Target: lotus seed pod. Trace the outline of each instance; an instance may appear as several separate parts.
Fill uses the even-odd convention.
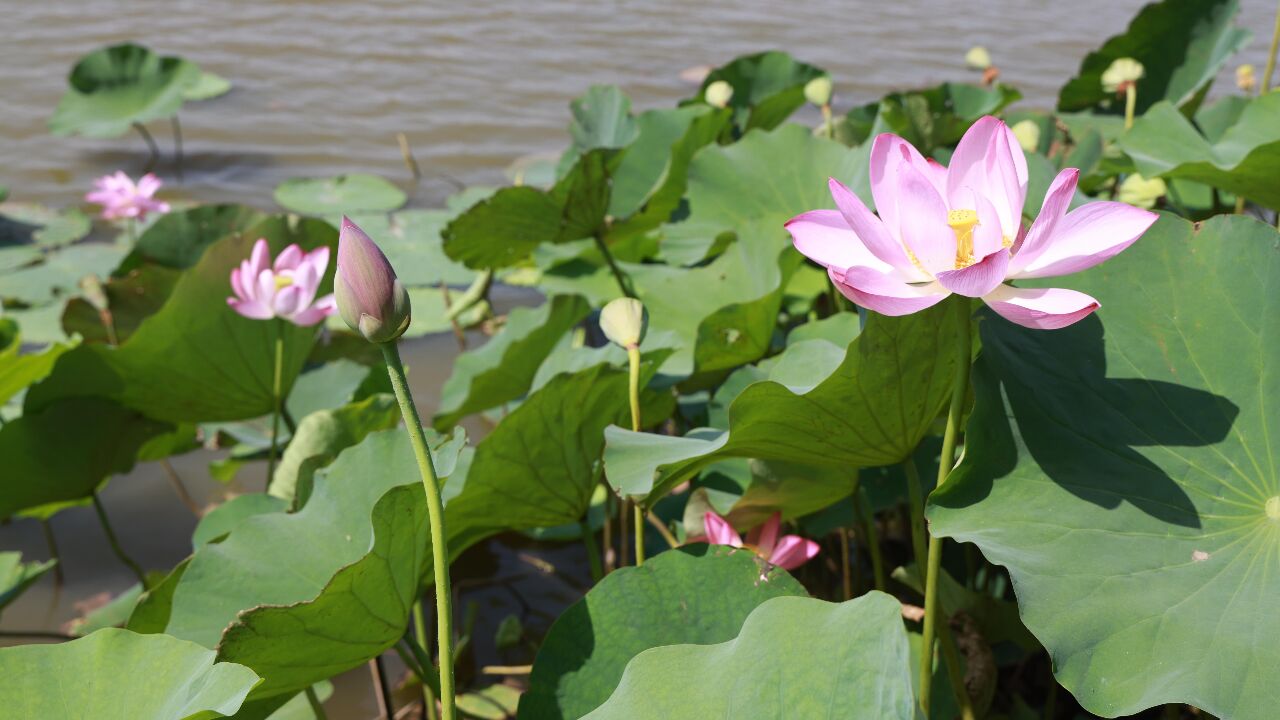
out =
[[[966,65],[970,68],[976,70],[984,71],[992,66],[992,60],[989,52],[984,46],[976,46],[968,50],[965,56]]]
[[[734,93],[733,87],[726,81],[718,80],[708,85],[704,93],[704,99],[710,105],[721,108],[727,107]]]
[[[411,321],[410,298],[385,256],[369,236],[344,215],[339,238],[337,270],[334,278],[335,297],[340,315],[350,328],[371,342],[380,343],[393,341],[406,331]]]
[[[1106,92],[1111,93],[1123,91],[1129,84],[1134,83],[1145,75],[1145,68],[1141,63],[1132,58],[1119,58],[1112,62],[1108,68],[1102,73],[1101,79],[1102,87]]]
[[[807,101],[815,106],[822,107],[829,105],[831,101],[833,89],[832,82],[829,76],[824,75],[808,81],[804,88],[804,95]]]
[[[1257,82],[1255,68],[1252,64],[1243,64],[1236,68],[1236,82],[1238,87],[1243,91],[1247,93],[1252,93],[1257,86]]]
[[[600,326],[606,337],[612,342],[626,349],[636,348],[643,341],[647,328],[647,313],[642,303],[634,298],[624,297],[613,300],[602,309],[600,315]]]
[[[1167,186],[1161,178],[1146,179],[1136,173],[1125,178],[1118,190],[1118,199],[1122,202],[1144,209],[1149,209],[1155,206],[1157,200],[1167,194]]]
[[[1011,130],[1018,141],[1023,150],[1029,153],[1036,152],[1039,146],[1041,137],[1041,129],[1038,123],[1031,120],[1023,120],[1011,126]]]

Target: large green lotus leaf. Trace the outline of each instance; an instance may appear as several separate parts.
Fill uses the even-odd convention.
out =
[[[196,81],[185,89],[183,96],[185,100],[196,101],[211,99],[225,94],[230,91],[232,84],[229,80],[215,73],[202,71]]]
[[[425,286],[436,286],[442,282],[449,285],[468,285],[474,280],[475,272],[452,260],[444,253],[441,236],[443,229],[456,213],[445,210],[427,210],[411,209],[393,213],[350,213],[351,219],[375,240],[395,269],[399,279],[406,287]],[[415,324],[420,314],[415,303],[414,308]],[[340,225],[340,218],[331,218],[336,226]]]
[[[333,409],[316,411],[302,418],[271,479],[269,494],[292,502],[299,492],[305,497],[317,469],[331,463],[341,451],[362,441],[369,433],[394,427],[400,422],[400,409],[392,395],[379,394]]]
[[[27,589],[57,564],[56,560],[22,563],[20,552],[0,552],[0,612],[6,606],[11,603]]]
[[[548,356],[562,336],[588,314],[590,307],[581,297],[560,295],[535,308],[517,308],[511,311],[503,329],[481,347],[462,353],[455,362],[453,372],[442,388],[440,406],[432,423],[438,429],[447,429],[465,416],[517,400],[527,392],[542,361]]]
[[[68,79],[70,85],[49,122],[49,130],[56,135],[78,134],[96,138],[116,137],[127,132],[133,123],[142,123],[175,115],[186,99],[185,94],[200,81],[201,71],[197,65],[177,57],[157,55],[145,47],[127,43],[97,50],[81,59],[73,69]]]
[[[138,328],[143,320],[157,312],[168,299],[180,276],[179,271],[157,265],[143,265],[119,277],[110,279],[102,284],[108,303],[111,334],[101,312],[83,297],[72,298],[65,307],[61,320],[63,329],[69,336],[80,335],[85,342],[110,343],[114,344],[126,341]]]
[[[146,441],[169,430],[171,426],[145,418],[137,412],[105,398],[83,397],[61,399],[33,412],[29,406],[25,414],[0,426],[0,467],[5,468],[0,485],[0,519],[16,512],[56,502],[78,500],[87,496],[110,475],[130,470],[140,449]]]
[[[125,255],[125,249],[117,245],[90,242],[73,245],[44,254],[42,261],[37,264],[0,275],[0,301],[15,301],[26,305],[37,306],[50,304],[60,297],[74,293],[80,278],[90,274],[106,277],[113,271]]]
[[[771,720],[784,717],[914,720],[916,714],[907,636],[901,620],[899,600],[876,591],[839,605],[805,597],[779,597],[763,603],[748,616],[736,638],[714,645],[687,643],[653,648],[631,660],[615,692],[602,706],[584,717],[594,720],[689,720],[717,717],[739,720]]]
[[[116,348],[96,344],[84,345],[61,356],[51,375],[29,391],[26,401],[28,409],[43,407],[57,398],[88,395],[112,398],[153,418],[174,422],[240,420],[271,412],[275,340],[278,326],[284,340],[283,391],[287,395],[315,340],[316,328],[303,328],[284,322],[254,320],[240,316],[227,305],[230,271],[248,256],[256,238],[267,238],[274,256],[293,242],[309,250],[324,244],[333,247],[337,236],[331,225],[315,220],[275,217],[241,233],[232,234],[210,246],[197,264],[183,273],[168,301],[158,312],[147,318],[129,340]],[[321,293],[330,291],[332,264],[321,287]]]
[[[91,229],[91,220],[79,210],[73,209],[59,211],[34,203],[6,202],[0,204],[0,274],[31,263],[41,258],[44,251],[72,243],[86,237]]]
[[[193,549],[210,542],[216,541],[231,532],[243,521],[254,516],[271,513],[281,513],[289,511],[289,502],[281,498],[263,493],[250,493],[236,496],[222,503],[204,514],[198,522],[191,539]]]
[[[547,192],[530,186],[517,186],[502,189],[480,200],[448,224],[443,233],[443,248],[448,257],[473,269],[500,268],[517,264],[539,245],[554,240],[561,228],[561,205]]]
[[[274,196],[276,202],[287,210],[301,214],[320,215],[366,211],[393,211],[403,206],[407,199],[405,192],[382,177],[366,174],[349,174],[325,178],[297,178],[284,181],[275,189]]]
[[[1017,89],[1001,84],[989,87],[961,83],[943,83],[924,90],[892,93],[875,102],[850,110],[837,127],[837,133],[843,139],[855,144],[867,142],[876,132],[892,132],[905,138],[928,157],[937,149],[957,143],[969,127],[983,116],[996,114],[1023,96]]]
[[[1224,718],[1270,719],[1280,699],[1280,647],[1269,640],[1280,635],[1274,599],[1280,595],[1280,454],[1275,452],[1280,380],[1272,361],[1280,354],[1278,233],[1267,225],[1239,216],[1216,216],[1198,227],[1166,215],[1133,247],[1100,267],[1072,278],[1071,286],[1095,296],[1103,306],[1099,314],[1058,332],[1029,331],[988,316],[982,323],[983,355],[974,374],[977,404],[970,420],[964,460],[944,486],[932,494],[928,514],[935,533],[978,544],[987,558],[1009,568],[1026,624],[1052,654],[1058,679],[1091,712],[1112,717],[1167,703],[1188,703]]]
[[[598,148],[620,149],[628,146],[637,136],[638,131],[636,119],[630,113],[631,100],[619,87],[611,85],[593,85],[585,94],[569,103],[573,119],[569,129],[574,144],[570,152],[575,154]]]
[[[629,661],[646,650],[664,645],[720,643],[735,637],[752,610],[776,596],[805,596],[805,590],[785,571],[767,564],[751,551],[699,544],[661,553],[640,566],[620,569],[610,574],[555,621],[540,648],[530,678],[530,687],[520,701],[519,720],[557,720],[582,717],[605,702],[617,686]]]
[[[669,219],[684,192],[688,162],[697,150],[715,140],[730,116],[730,112],[701,105],[691,105],[686,107],[645,111],[636,118],[638,134],[615,172],[609,210],[610,215],[625,222],[629,232],[636,232],[641,226],[652,227]],[[640,217],[632,218],[635,213],[641,213]],[[618,231],[611,227],[611,234]]]
[[[342,453],[334,463],[318,473],[309,501],[297,513],[262,513],[239,521],[223,542],[200,545],[173,590],[165,633],[219,649],[220,657],[252,667],[267,680],[254,697],[296,690],[366,661],[392,644],[402,633],[429,551],[426,511],[417,466],[405,431],[397,429],[369,434],[362,443]],[[460,435],[433,442],[433,452],[441,477],[451,474],[464,441]]]
[[[48,345],[39,353],[21,353],[22,337],[18,324],[10,318],[0,316],[0,406],[5,403],[20,391],[48,375],[59,357],[65,352],[71,349],[72,345],[57,343]]]
[[[1111,113],[1123,113],[1124,98],[1103,90],[1101,77],[1113,61],[1122,58],[1134,58],[1144,65],[1145,75],[1137,84],[1137,113],[1142,114],[1155,103],[1165,99],[1178,107],[1198,103],[1211,82],[1233,54],[1246,45],[1252,33],[1233,24],[1238,8],[1237,0],[1164,0],[1145,6],[1133,19],[1124,33],[1112,37],[1099,49],[1086,55],[1077,74],[1059,92],[1058,109],[1064,111],[1103,109]]]
[[[625,367],[602,364],[576,373],[558,375],[522,402],[477,447],[463,494],[450,503],[448,514],[450,549],[454,554],[482,538],[500,531],[554,526],[579,521],[585,514],[598,481],[605,426],[626,421],[630,416],[628,396],[628,373]],[[672,398],[669,392],[642,392],[643,421],[656,422],[670,415]],[[643,355],[640,380],[643,389],[669,352],[660,349]]]
[[[142,635],[119,629],[103,629],[83,638],[61,644],[25,645],[0,649],[0,674],[6,681],[0,684],[0,707],[4,707],[6,715],[15,718],[57,718],[61,720],[203,720],[234,715],[259,677],[247,668],[231,663],[215,662],[213,652],[189,642],[162,635]]]
[[[927,432],[949,397],[950,378],[959,359],[956,349],[962,303],[948,301],[914,315],[892,318],[873,314],[835,371],[801,394],[779,382],[764,380],[749,385],[729,404],[729,430],[698,428],[683,437],[633,432],[617,427],[607,428],[605,457],[608,481],[621,493],[653,502],[715,460],[736,457],[841,467],[851,473],[858,467],[893,465],[908,456]]]
[[[1150,109],[1119,142],[1120,146],[1133,160],[1143,177],[1179,178],[1205,183],[1245,197],[1268,207],[1280,207],[1280,184],[1275,181],[1280,175],[1280,94],[1268,94],[1255,99],[1244,108],[1237,121],[1229,126],[1217,141],[1212,143],[1181,113],[1170,103],[1160,103]]]
[[[728,106],[734,110],[736,124],[744,131],[754,128],[773,129],[785,121],[791,114],[805,103],[804,87],[808,81],[826,74],[824,70],[796,60],[785,52],[771,51],[738,57],[723,67],[712,70],[703,81],[695,100],[702,101],[707,87],[715,81],[726,81],[734,90]]]
[[[142,232],[129,255],[121,262],[118,272],[123,273],[147,263],[153,263],[169,268],[183,270],[195,265],[210,245],[234,232],[246,231],[265,220],[267,215],[255,209],[236,204],[201,205],[187,210],[172,212],[161,216]]]

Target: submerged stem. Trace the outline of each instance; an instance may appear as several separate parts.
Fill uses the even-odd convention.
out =
[[[957,360],[939,465],[936,488],[942,486],[954,465],[956,449],[967,391],[971,359],[971,332],[970,323],[971,307],[967,299],[962,299],[955,305],[961,316],[959,344],[959,356]],[[925,610],[920,675],[920,705],[927,718],[929,712],[935,636],[939,613],[938,582],[941,559],[941,540],[935,536],[928,540],[927,570],[925,580]]]
[[[274,351],[274,368],[272,398],[273,402],[272,423],[266,480],[266,490],[269,491],[273,478],[278,452],[278,431],[282,407],[282,391],[283,357],[284,349],[282,321],[277,318],[274,322],[276,333]]]
[[[445,535],[443,504],[438,480],[417,409],[412,399],[396,342],[381,344],[390,379],[398,401],[419,467],[427,503],[432,545],[436,598],[440,693],[443,720],[455,720],[455,711],[451,597],[449,573],[449,558]]]
[[[98,493],[94,492],[91,496],[93,506],[109,543],[115,555],[136,575],[144,590],[149,589],[145,574],[140,565],[129,556],[124,550],[108,519]]]

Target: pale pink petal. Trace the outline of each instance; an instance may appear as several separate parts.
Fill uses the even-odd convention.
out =
[[[279,290],[275,295],[272,302],[272,306],[277,316],[287,317],[295,313],[301,307],[299,302],[301,293],[299,287],[295,285],[289,285]]]
[[[1089,203],[1069,212],[1057,225],[1053,235],[1043,242],[1043,248],[1039,254],[1027,262],[1016,277],[1029,278],[1048,277],[1078,272],[1096,265],[1110,258],[1127,248],[1149,229],[1158,218],[1157,214],[1119,202],[1099,201]]]
[[[795,535],[789,535],[782,538],[776,547],[768,558],[771,563],[787,570],[792,570],[800,566],[817,555],[820,549],[818,543]]]
[[[318,275],[322,277],[325,273],[330,257],[330,248],[327,246],[321,246],[307,253],[303,260],[303,263],[312,265],[315,269]]]
[[[274,300],[277,290],[274,272],[266,268],[258,273],[256,287],[256,300],[270,307],[274,307]]]
[[[295,270],[299,265],[303,258],[303,253],[300,247],[296,244],[289,244],[276,258],[273,265],[273,269],[277,273],[287,270]]]
[[[920,285],[907,284],[893,275],[878,273],[871,268],[848,268],[843,274],[830,268],[828,274],[838,290],[846,297],[858,305],[886,316],[899,316],[913,313],[933,306],[951,294],[937,282]]]
[[[1040,212],[1020,243],[1013,247],[1014,257],[1010,267],[1010,274],[1014,276],[1043,253],[1054,235],[1060,222],[1066,214],[1077,187],[1079,170],[1075,168],[1065,168],[1055,177],[1046,194]]]
[[[909,260],[901,243],[892,236],[883,222],[870,211],[858,196],[837,180],[830,177],[829,182],[830,192],[844,220],[866,249],[883,263],[896,269],[910,281],[927,281],[926,275]],[[870,263],[860,262],[847,265],[858,264],[874,266]]]
[[[1069,326],[1089,315],[1099,307],[1099,303],[1093,298],[1083,293],[1068,289],[1050,288],[1026,289],[1002,285],[982,298],[985,303],[1007,320],[1029,328],[1051,330]]]
[[[712,511],[707,511],[704,516],[704,521],[706,536],[711,544],[728,545],[735,547],[742,547],[742,541],[739,535],[725,519]]]
[[[247,318],[263,320],[269,319],[274,316],[271,309],[263,303],[256,301],[244,301],[237,298],[227,298],[228,305],[237,313]]]
[[[898,169],[899,182],[898,197],[899,227],[903,243],[910,249],[926,271],[933,274],[955,268],[956,254],[956,235],[947,223],[947,207],[943,200],[921,172],[905,164]]]
[[[913,167],[932,185],[938,174],[935,165],[931,165],[910,143],[898,136],[888,133],[877,136],[873,142],[869,165],[871,190],[877,211],[892,237],[900,236],[899,226],[901,217],[899,189],[900,185],[899,176],[903,167]],[[943,195],[942,190],[935,186],[936,194]]]
[[[893,268],[876,257],[863,243],[859,236],[852,231],[839,211],[831,210],[815,210],[798,215],[787,222],[785,226],[792,236],[794,245],[801,254],[825,267],[843,269],[854,266],[869,266],[884,272],[891,272]]]
[[[299,308],[305,308],[312,302],[318,290],[321,279],[314,265],[308,263],[304,261],[293,275],[293,285],[299,289],[299,296],[297,302]]]
[[[938,283],[951,292],[969,297],[981,297],[992,291],[1004,281],[1010,258],[1009,251],[1001,247],[980,261],[963,269],[940,272],[936,276]]]
[[[759,554],[767,558],[772,554],[781,531],[781,513],[774,512],[765,522],[748,533],[747,544],[756,548]]]
[[[161,188],[162,182],[152,173],[147,173],[138,180],[136,188],[136,193],[145,198],[150,198]]]
[[[313,305],[291,316],[290,321],[296,325],[304,327],[313,325],[337,311],[334,295],[330,294],[318,299]]]
[[[234,294],[241,300],[248,300],[251,299],[247,296],[241,283],[241,277],[242,269],[238,267],[232,270],[230,276],[230,283]]]
[[[255,243],[253,247],[249,258],[250,268],[249,276],[258,277],[265,270],[271,267],[270,248],[265,238],[260,238]]]
[[[1013,238],[1018,233],[1028,180],[1025,156],[1016,138],[1004,122],[992,116],[986,116],[978,121],[965,133],[951,159],[947,180],[947,198],[952,207],[959,207],[962,189],[967,187],[984,196],[995,206],[1002,226],[1002,234]]]

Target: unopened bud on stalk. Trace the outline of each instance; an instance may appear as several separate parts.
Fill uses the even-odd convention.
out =
[[[829,76],[823,75],[810,80],[804,87],[804,95],[807,101],[815,106],[822,107],[829,105],[831,101],[833,89],[832,82]]]
[[[382,343],[393,341],[406,331],[411,321],[410,299],[385,256],[369,236],[344,215],[339,238],[337,268],[334,280],[335,297],[339,313],[348,326],[371,342]]]
[[[722,108],[727,107],[734,93],[733,87],[726,81],[720,80],[710,83],[704,92],[704,98],[707,103],[715,107]]]
[[[606,337],[612,342],[626,349],[638,348],[644,337],[647,329],[647,313],[642,303],[634,298],[624,297],[613,300],[604,307],[600,314],[600,326]]]
[[[1236,82],[1238,87],[1245,93],[1250,93],[1254,91],[1257,86],[1257,82],[1255,68],[1252,64],[1242,64],[1236,68]]]
[[[1158,178],[1147,179],[1135,173],[1125,178],[1118,188],[1117,200],[1144,209],[1152,209],[1160,198],[1167,194],[1167,185],[1162,179]]]
[[[1039,146],[1041,137],[1041,128],[1037,123],[1031,120],[1022,120],[1011,127],[1012,132],[1017,139],[1020,145],[1024,151],[1031,153],[1035,152]]]
[[[1127,87],[1143,77],[1145,73],[1145,68],[1140,62],[1132,58],[1118,58],[1102,73],[1101,80],[1104,91],[1111,93],[1117,93],[1125,91]]]
[[[984,46],[976,46],[968,50],[965,56],[966,65],[970,68],[975,70],[984,71],[992,66],[992,60],[989,52]]]

